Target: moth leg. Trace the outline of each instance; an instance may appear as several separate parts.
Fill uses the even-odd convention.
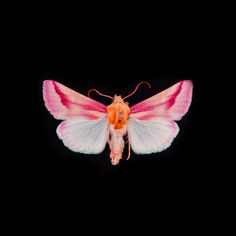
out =
[[[129,141],[128,140],[129,145],[128,143],[128,158],[127,156],[126,160],[129,160],[131,153],[131,145]]]
[[[114,130],[114,126],[112,123],[110,126],[110,130],[109,134],[108,143],[111,149],[111,141]]]
[[[129,138],[128,135],[124,138],[126,139],[125,142],[128,143],[129,142]]]

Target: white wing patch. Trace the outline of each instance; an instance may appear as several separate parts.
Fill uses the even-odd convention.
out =
[[[162,118],[157,118],[153,120],[147,120],[149,121],[134,119],[136,118],[130,118],[128,121],[128,135],[132,150],[137,154],[147,154],[154,153],[162,151],[170,146],[173,140],[179,132],[179,128],[177,124],[173,121]]]
[[[104,149],[109,136],[109,130],[108,125],[107,118],[105,115],[101,118],[93,120],[81,119],[74,119],[63,121],[57,128],[57,134],[58,136],[68,148],[75,152],[78,152],[86,154],[96,154],[101,153]]]

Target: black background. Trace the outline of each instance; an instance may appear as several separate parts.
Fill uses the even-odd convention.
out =
[[[190,168],[207,162],[208,156],[204,155],[202,151],[206,145],[205,140],[207,134],[205,127],[208,118],[206,114],[208,86],[210,80],[204,55],[201,55],[201,50],[190,42],[179,40],[166,40],[157,41],[155,47],[153,40],[151,46],[146,42],[141,46],[135,39],[123,40],[116,39],[94,44],[81,41],[77,47],[75,43],[66,46],[56,42],[47,42],[31,50],[32,60],[27,63],[26,78],[26,103],[32,105],[25,107],[28,113],[27,126],[31,133],[26,148],[31,152],[24,158],[38,170],[49,170],[90,175],[103,174],[115,175],[124,174],[128,176],[152,174],[157,175],[168,167],[176,169],[190,165]],[[139,81],[149,81],[153,88],[142,87],[128,100],[131,106],[138,102],[155,94],[182,80],[189,79],[193,81],[193,100],[189,111],[178,124],[181,130],[169,149],[157,154],[136,156],[133,152],[130,161],[123,161],[117,166],[111,166],[108,146],[102,154],[89,156],[71,152],[57,137],[55,130],[60,121],[54,119],[45,108],[42,97],[42,82],[47,79],[55,80],[85,95],[90,88],[95,88],[104,93],[112,96],[116,94],[125,96],[132,91]],[[107,105],[111,100],[92,94],[93,98]],[[125,150],[123,157],[127,155]]]
[[[9,75],[14,74],[8,82],[12,83],[12,88],[19,96],[19,101],[14,107],[14,114],[21,114],[17,119],[16,129],[20,129],[15,148],[11,150],[10,166],[17,176],[24,176],[27,181],[65,183],[76,182],[80,185],[86,185],[97,181],[101,184],[109,182],[107,186],[125,185],[126,181],[132,180],[131,185],[139,185],[139,180],[146,184],[154,185],[174,182],[178,180],[183,181],[205,179],[214,168],[215,160],[214,152],[217,151],[212,146],[212,125],[215,121],[212,118],[215,101],[212,91],[217,92],[213,86],[218,83],[218,68],[215,62],[217,52],[207,26],[196,20],[187,21],[187,16],[175,21],[164,21],[155,20],[156,24],[144,24],[138,20],[135,24],[127,23],[89,20],[85,22],[75,21],[78,25],[65,23],[58,18],[47,20],[41,18],[26,27],[18,27],[17,38],[13,44],[16,48],[11,58],[17,65],[9,70]],[[129,161],[122,160],[120,164],[114,167],[110,163],[108,146],[100,155],[82,155],[71,151],[63,145],[56,135],[56,128],[60,122],[54,119],[45,108],[42,97],[42,82],[47,79],[55,80],[85,95],[90,88],[95,88],[104,93],[112,96],[116,94],[125,95],[132,91],[139,81],[149,81],[153,88],[141,87],[134,96],[129,99],[130,105],[134,104],[157,93],[182,80],[189,79],[193,81],[193,99],[189,111],[178,124],[180,128],[180,132],[169,148],[161,153],[149,155],[135,155],[133,152]],[[107,105],[110,101],[93,93],[93,98]],[[127,148],[123,156],[127,156]]]
[[[227,141],[227,136],[219,136],[220,129],[226,127],[217,121],[218,114],[226,111],[225,101],[222,97],[223,85],[229,88],[232,84],[230,79],[222,71],[222,64],[219,63],[220,43],[215,40],[220,36],[212,31],[220,25],[209,15],[213,10],[203,6],[198,10],[197,5],[181,11],[169,6],[162,15],[162,8],[153,8],[155,12],[128,10],[126,17],[119,12],[116,16],[110,9],[108,16],[99,12],[95,15],[89,11],[86,16],[82,16],[83,8],[75,12],[57,11],[55,6],[45,14],[46,7],[36,15],[36,8],[30,10],[30,16],[22,14],[14,22],[14,27],[8,27],[10,38],[6,47],[7,53],[5,60],[10,62],[7,74],[3,81],[10,84],[2,87],[2,92],[7,94],[2,101],[2,105],[6,105],[14,115],[4,115],[11,129],[4,137],[8,144],[1,160],[8,163],[2,165],[5,173],[4,180],[9,198],[13,207],[21,206],[20,218],[28,205],[30,217],[41,210],[45,218],[50,208],[55,213],[60,213],[65,209],[74,209],[78,204],[79,208],[74,214],[83,218],[88,222],[92,219],[100,219],[106,207],[106,217],[111,217],[111,225],[115,227],[131,221],[133,217],[141,222],[154,219],[153,225],[158,227],[156,219],[161,217],[168,225],[171,219],[175,222],[183,214],[187,220],[180,223],[185,227],[187,221],[192,221],[191,216],[197,212],[208,225],[208,213],[217,213],[219,204],[214,202],[219,193],[225,193],[224,188],[219,190],[219,184],[226,186],[227,179],[222,179],[228,172],[227,158],[232,159],[226,152],[220,153],[222,142]],[[63,145],[56,135],[56,128],[60,122],[54,119],[45,108],[42,97],[42,84],[44,79],[53,79],[85,95],[90,88],[95,88],[104,93],[111,95],[118,94],[125,95],[132,91],[139,81],[149,81],[153,88],[141,87],[134,96],[129,99],[130,106],[182,80],[189,79],[193,81],[193,98],[189,111],[178,123],[181,131],[168,149],[157,154],[139,156],[132,153],[129,161],[122,160],[118,166],[111,166],[108,147],[99,155],[82,155],[71,151]],[[106,104],[110,101],[93,93],[93,98]],[[102,229],[110,225],[107,220],[102,223]],[[70,220],[71,213],[64,216]],[[146,210],[147,214],[141,214],[141,210]],[[123,217],[117,216],[120,210]],[[120,203],[125,207],[118,208]],[[127,156],[127,148],[123,156]],[[3,130],[6,123],[2,123]],[[215,140],[220,141],[220,146]],[[136,12],[136,16],[131,15]]]

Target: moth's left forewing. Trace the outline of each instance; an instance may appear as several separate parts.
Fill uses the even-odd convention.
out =
[[[193,86],[192,81],[188,80],[180,82],[161,92],[135,105],[131,107],[131,116],[143,120],[152,119],[156,117],[164,117],[169,118],[173,120],[180,120],[187,112],[190,106],[192,99],[192,94]]]

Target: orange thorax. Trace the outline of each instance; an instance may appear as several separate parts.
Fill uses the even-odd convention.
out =
[[[121,129],[126,124],[130,111],[130,110],[129,106],[125,103],[121,97],[122,96],[115,96],[113,103],[108,106],[107,105],[108,119],[109,124],[113,124],[116,130],[117,129]]]

